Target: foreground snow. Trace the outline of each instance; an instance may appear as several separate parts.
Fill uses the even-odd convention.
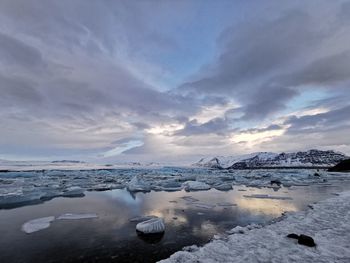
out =
[[[280,221],[261,228],[257,226],[237,227],[230,231],[231,235],[211,242],[203,247],[199,248],[195,246],[187,248],[187,251],[181,251],[174,254],[168,259],[160,261],[164,263],[177,262],[255,262],[344,262],[350,262],[350,190],[336,197],[315,204],[312,209],[288,215]],[[313,248],[304,246],[297,243],[296,239],[291,239],[286,237],[289,233],[304,234],[313,237],[317,246]]]

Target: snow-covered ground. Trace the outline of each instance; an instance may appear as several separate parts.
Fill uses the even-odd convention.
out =
[[[350,191],[342,193],[338,196],[319,202],[306,211],[291,213],[285,216],[279,221],[263,227],[252,225],[245,227],[237,227],[231,230],[229,235],[221,237],[213,241],[202,247],[192,246],[174,254],[168,259],[161,261],[163,263],[204,262],[210,263],[213,262],[320,262],[328,263],[331,262],[350,262]],[[298,244],[297,240],[285,237],[291,233],[302,234],[310,236],[314,239],[317,247],[309,247]]]

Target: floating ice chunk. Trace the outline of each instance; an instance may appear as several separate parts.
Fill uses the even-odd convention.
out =
[[[129,183],[128,182],[127,189],[131,192],[147,192],[151,190],[151,186],[139,176],[137,175],[138,176],[134,176]]]
[[[195,207],[206,209],[212,209],[217,205],[202,203],[193,203]]]
[[[218,206],[227,207],[234,206],[238,206],[236,204],[227,202],[221,202],[217,203]]]
[[[66,213],[61,215],[56,219],[61,220],[70,220],[85,219],[98,218],[98,215],[95,213],[75,213],[77,214],[71,213]]]
[[[152,234],[161,233],[165,231],[165,227],[164,220],[161,218],[153,218],[146,221],[138,223],[136,226],[136,230],[144,234]]]
[[[211,187],[207,184],[202,182],[192,181],[187,181],[182,184],[182,185],[186,191],[194,191],[205,190],[209,190]]]
[[[48,216],[50,217],[45,217],[31,220],[27,222],[22,225],[22,231],[23,231],[28,234],[39,231],[40,230],[45,229],[49,227],[51,222],[54,221],[55,217],[53,216]]]
[[[3,195],[0,195],[0,209],[3,208],[9,208],[18,206],[31,203],[34,202],[40,202],[40,198],[42,198],[43,194],[42,192],[23,192],[19,191],[17,192],[13,192],[7,193]]]
[[[69,187],[66,192],[63,193],[63,196],[66,197],[73,197],[84,196],[84,189],[81,189],[83,188],[76,186],[72,186],[74,187]]]
[[[200,201],[198,199],[194,198],[191,196],[185,196],[181,197],[181,198],[188,202],[195,202]]]
[[[223,184],[215,185],[214,188],[221,191],[227,191],[232,190],[232,184],[226,183]]]
[[[291,197],[279,196],[272,196],[265,194],[255,194],[251,195],[242,195],[246,198],[251,198],[266,199],[283,200],[292,200],[292,198]]]
[[[151,215],[147,216],[140,216],[134,217],[128,220],[131,222],[141,222],[149,220],[155,218],[157,218],[157,216]]]

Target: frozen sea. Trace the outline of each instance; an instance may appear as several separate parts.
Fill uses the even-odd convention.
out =
[[[328,198],[339,192],[350,189],[350,182],[348,174],[311,170],[282,170],[224,171],[173,167],[152,169],[114,169],[21,171],[0,173],[0,248],[1,262],[154,262],[167,258],[173,253],[193,244],[202,245],[216,237],[237,226],[245,226],[249,224],[268,224],[286,212],[292,212],[306,209],[311,203]],[[151,237],[137,235],[135,228],[137,223],[129,220],[137,216],[153,215],[164,218],[166,229],[164,234]],[[23,224],[35,218],[56,217],[45,229],[28,234],[21,230]],[[58,220],[59,216],[67,213],[96,215],[84,219]],[[201,191],[183,190],[184,186],[195,185],[194,181],[206,185],[211,189]],[[136,185],[129,185],[133,178],[137,178]],[[271,185],[271,181],[278,182],[279,186],[275,183]]]

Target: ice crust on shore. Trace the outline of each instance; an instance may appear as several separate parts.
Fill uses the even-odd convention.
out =
[[[236,227],[230,231],[228,236],[211,242],[202,247],[193,246],[189,249],[175,253],[170,258],[160,261],[161,263],[206,262],[210,263],[217,262],[317,262],[323,263],[334,262],[349,262],[350,256],[350,191],[346,191],[338,196],[325,200],[313,205],[313,209],[289,214],[281,220],[263,227],[254,225],[250,225],[246,227]],[[310,236],[314,239],[317,246],[312,248],[298,244],[296,240],[285,237],[291,233],[304,234]]]

